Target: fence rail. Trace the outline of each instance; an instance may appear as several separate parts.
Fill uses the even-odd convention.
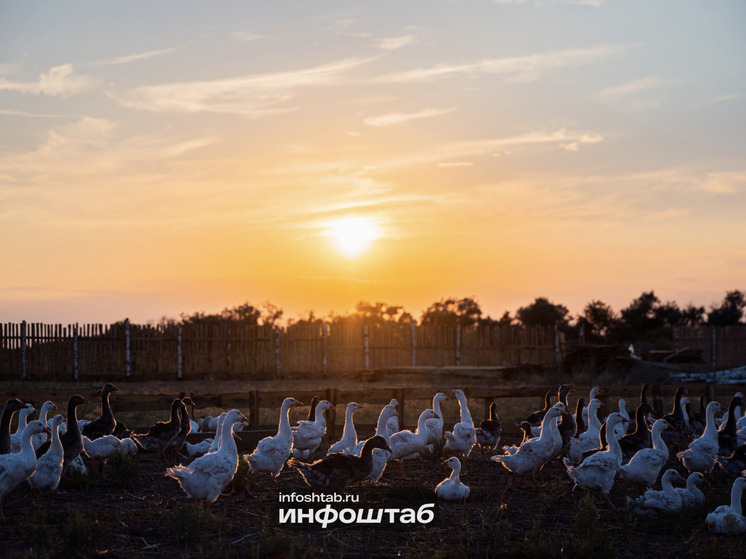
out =
[[[139,380],[201,379],[240,380],[251,378],[280,378],[301,375],[322,376],[400,366],[425,367],[519,365],[559,365],[565,355],[565,337],[556,328],[489,325],[469,328],[434,325],[388,324],[381,326],[354,324],[295,325],[285,328],[268,325],[214,324],[136,325],[126,322],[109,325],[96,324],[78,325],[15,323],[0,324],[0,380],[89,380],[101,378]]]

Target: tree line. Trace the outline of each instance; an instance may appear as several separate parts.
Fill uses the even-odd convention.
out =
[[[722,301],[708,310],[703,306],[688,305],[682,309],[676,302],[662,302],[653,291],[644,292],[626,307],[617,312],[601,300],[590,301],[576,317],[563,305],[552,302],[544,297],[537,297],[532,303],[520,308],[512,316],[507,310],[497,319],[484,314],[476,298],[472,297],[442,299],[429,305],[420,315],[419,321],[401,305],[391,305],[387,303],[360,301],[353,312],[341,316],[332,312],[322,318],[310,310],[307,315],[285,320],[285,329],[291,329],[309,325],[358,323],[362,325],[408,324],[460,326],[464,328],[499,325],[546,326],[558,326],[570,339],[582,337],[587,343],[608,344],[627,344],[631,343],[664,344],[672,340],[674,326],[730,326],[742,323],[746,306],[746,295],[740,290],[727,291]],[[248,302],[213,314],[202,312],[180,314],[180,322],[184,324],[200,324],[219,323],[227,321],[251,325],[277,325],[283,318],[283,310],[268,302],[256,306]],[[163,318],[161,323],[175,323],[177,320]]]

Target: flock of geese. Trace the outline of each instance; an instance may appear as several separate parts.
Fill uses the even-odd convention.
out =
[[[254,451],[244,456],[251,474],[269,473],[269,495],[273,492],[275,480],[286,465],[296,471],[311,489],[343,491],[348,485],[365,481],[378,485],[386,466],[394,463],[402,478],[406,478],[404,463],[424,453],[441,453],[450,474],[433,489],[439,499],[464,502],[471,490],[461,479],[462,464],[477,446],[483,460],[502,466],[512,474],[508,487],[518,488],[526,482],[537,486],[552,462],[558,460],[572,485],[599,494],[613,512],[616,508],[608,496],[617,479],[637,485],[639,495],[626,497],[626,505],[639,515],[672,513],[704,503],[703,487],[711,487],[710,479],[716,466],[734,476],[729,505],[721,505],[706,515],[705,524],[714,533],[737,534],[746,532],[741,497],[746,484],[746,422],[742,393],[735,393],[723,415],[720,403],[699,398],[699,411],[693,411],[685,387],[677,388],[672,411],[655,420],[647,395],[649,384],[642,387],[639,406],[628,412],[624,399],[602,421],[597,386],[586,399],[580,396],[572,414],[567,400],[573,385],[563,385],[546,393],[543,408],[531,413],[520,424],[524,440],[518,445],[500,447],[502,429],[495,402],[490,405],[489,416],[477,426],[469,411],[466,395],[460,388],[453,391],[459,405],[459,421],[446,431],[441,406],[448,396],[440,391],[433,397],[432,406],[421,411],[415,430],[399,430],[396,399],[392,399],[379,413],[374,436],[359,441],[353,416],[362,406],[355,402],[347,403],[342,438],[330,443],[327,455],[313,460],[328,432],[324,412],[332,407],[330,401],[313,398],[308,417],[291,426],[290,409],[303,404],[290,396],[281,403],[277,433],[259,441]],[[108,397],[118,388],[108,383],[100,390],[101,416],[92,421],[77,421],[77,408],[88,400],[76,394],[68,400],[66,417],[49,414],[57,409],[52,401],[43,403],[37,419],[29,420],[35,409],[15,398],[6,401],[0,421],[0,519],[4,519],[1,501],[9,492],[27,482],[33,502],[38,492],[46,493],[51,503],[63,473],[72,468],[86,469],[82,456],[86,456],[104,477],[106,460],[115,453],[136,454],[143,452],[183,457],[185,463],[166,468],[165,475],[177,481],[184,492],[207,507],[220,496],[236,475],[240,457],[233,433],[247,425],[245,416],[236,408],[195,422],[187,412],[192,400],[184,396],[173,399],[169,420],[156,423],[143,433],[134,433],[115,418]],[[191,431],[214,431],[216,435],[195,446],[186,441]],[[251,498],[252,476],[247,476],[244,493]],[[11,422],[18,413],[17,429],[11,434]]]

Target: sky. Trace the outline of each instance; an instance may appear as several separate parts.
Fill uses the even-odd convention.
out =
[[[268,301],[283,310],[285,318],[352,312],[358,300],[400,305],[417,318],[430,304],[448,297],[475,297],[485,314],[497,318],[544,297],[577,315],[590,300],[602,300],[618,312],[647,290],[682,306],[719,304],[727,291],[746,287],[746,3],[715,0],[505,0],[133,1],[7,2],[0,7],[0,321],[62,323],[132,321],[138,323]]]

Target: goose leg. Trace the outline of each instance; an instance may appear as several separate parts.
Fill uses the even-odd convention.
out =
[[[402,460],[398,460],[397,462],[398,464],[398,468],[401,474],[402,479],[409,479],[409,478],[405,473],[403,469],[403,465]]]

